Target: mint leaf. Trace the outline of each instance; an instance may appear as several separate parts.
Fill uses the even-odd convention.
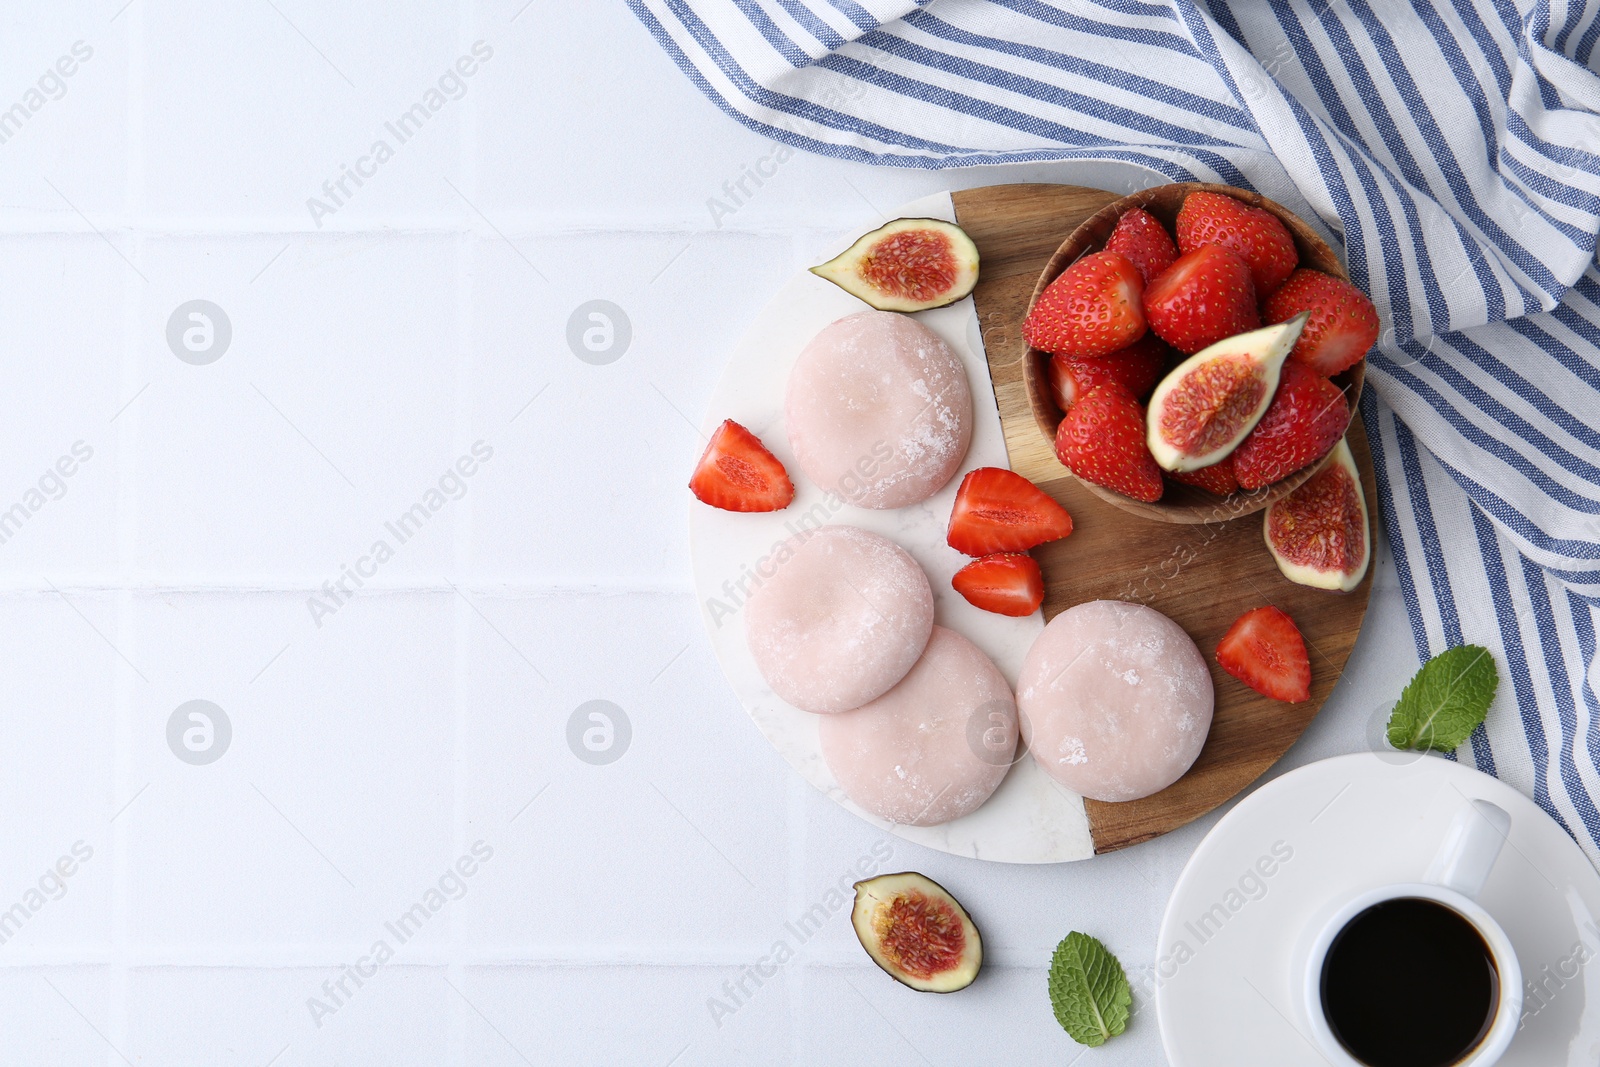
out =
[[[1406,686],[1391,716],[1387,729],[1387,740],[1397,749],[1430,749],[1449,752],[1459,747],[1485,718],[1498,686],[1498,670],[1489,651],[1481,646],[1464,645],[1449,649],[1429,660]]]
[[[1101,1046],[1108,1038],[1124,1033],[1129,1017],[1131,990],[1123,968],[1114,955],[1097,939],[1079,932],[1071,932],[1057,945],[1051,962],[1048,979],[1050,999],[1058,1022],[1075,1041],[1090,1047]]]

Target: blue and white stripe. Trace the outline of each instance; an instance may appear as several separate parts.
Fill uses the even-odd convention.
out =
[[[1600,569],[1600,271],[1594,263],[1600,220],[1600,0],[1415,0],[1405,7],[1366,0],[1289,0],[1237,6],[1166,0],[628,0],[640,19],[703,92],[739,122],[787,144],[840,158],[920,169],[1022,161],[1109,159],[1142,165],[1168,178],[1241,184],[1310,209],[1343,244],[1352,277],[1377,301],[1385,330],[1371,361],[1365,415],[1379,469],[1383,509],[1421,657],[1466,640],[1494,648],[1505,680],[1497,712],[1459,756],[1526,789],[1600,861],[1600,706],[1594,685]]]

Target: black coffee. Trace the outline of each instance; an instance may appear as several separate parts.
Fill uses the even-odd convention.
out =
[[[1499,978],[1491,952],[1474,926],[1451,908],[1427,899],[1401,898],[1376,904],[1353,917],[1331,943],[1323,966],[1320,989],[1324,1014],[1335,1036],[1355,1058],[1371,1067],[1447,1067],[1460,1061],[1484,1039],[1498,1006]]]

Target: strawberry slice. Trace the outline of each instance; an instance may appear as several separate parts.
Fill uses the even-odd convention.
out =
[[[1311,669],[1303,637],[1289,615],[1274,606],[1263,606],[1247,612],[1236,620],[1219,643],[1216,653],[1218,663],[1230,674],[1254,690],[1275,700],[1298,703],[1310,697]]]
[[[1044,594],[1042,574],[1038,562],[1025,553],[994,553],[975,560],[962,567],[952,578],[952,587],[970,603],[983,610],[1003,615],[1017,617],[1030,615],[1041,606]]]
[[[1160,470],[1146,444],[1145,410],[1128,390],[1113,381],[1096,388],[1072,406],[1058,428],[1055,444],[1057,456],[1077,477],[1141,501],[1152,502],[1160,498],[1165,489]]]
[[[1286,321],[1302,311],[1308,311],[1310,316],[1291,354],[1291,359],[1304,363],[1318,373],[1330,377],[1345,370],[1359,361],[1378,339],[1380,327],[1378,317],[1371,300],[1360,290],[1346,281],[1315,270],[1299,269],[1263,303],[1263,319],[1270,324]]]
[[[1350,411],[1342,389],[1304,364],[1291,360],[1284,362],[1276,394],[1257,425],[1232,453],[1234,473],[1241,487],[1249,491],[1280,480],[1326,455],[1344,435],[1350,421]]]
[[[976,557],[1005,552],[1023,552],[1039,544],[1068,536],[1073,530],[1072,519],[1063,507],[1027,479],[1007,469],[987,467],[974,469],[965,476],[958,490],[947,532],[947,543],[959,552]]]
[[[1029,312],[1023,325],[1023,337],[1030,346],[1049,352],[1084,358],[1103,357],[1129,345],[1145,333],[1146,323],[1140,300],[1145,285],[1139,271],[1128,258],[1116,252],[1099,252],[1082,257],[1068,267],[1046,288]]]
[[[1144,295],[1144,310],[1151,330],[1181,352],[1191,356],[1219,340],[1260,327],[1254,286],[1248,267],[1242,259],[1218,245],[1205,245],[1185,254],[1150,284]]]
[[[713,434],[689,482],[690,489],[700,501],[723,510],[738,512],[769,512],[783,509],[793,501],[795,489],[782,464],[748,429],[732,420],[725,420]]]
[[[1146,285],[1170,266],[1178,257],[1178,251],[1171,236],[1160,222],[1143,209],[1133,208],[1123,214],[1119,219],[1104,247],[1105,251],[1117,252],[1127,257],[1139,271]]]
[[[1282,222],[1269,211],[1251,206],[1230,196],[1209,192],[1194,192],[1186,197],[1176,220],[1177,245],[1184,254],[1206,245],[1216,245],[1233,252],[1247,263],[1258,295],[1270,294],[1290,276],[1298,264],[1298,254],[1292,236]]]
[[[1178,482],[1199,487],[1218,496],[1226,496],[1238,490],[1240,486],[1233,468],[1232,453],[1218,462],[1189,472],[1167,472],[1167,477]]]
[[[1060,355],[1052,356],[1050,366],[1050,383],[1053,397],[1061,411],[1067,411],[1074,402],[1107,381],[1116,381],[1137,398],[1147,395],[1160,379],[1171,354],[1170,348],[1155,335],[1148,333],[1132,345],[1104,357],[1086,359]]]

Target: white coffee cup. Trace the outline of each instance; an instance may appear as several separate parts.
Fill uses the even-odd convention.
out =
[[[1449,908],[1473,926],[1489,950],[1498,975],[1498,995],[1490,1023],[1480,1041],[1450,1067],[1487,1067],[1501,1057],[1517,1032],[1522,1008],[1523,984],[1515,950],[1501,926],[1476,900],[1505,842],[1511,821],[1509,813],[1488,801],[1473,800],[1457,815],[1422,882],[1385,885],[1335,902],[1310,927],[1310,936],[1297,956],[1296,965],[1301,992],[1301,1011],[1313,1043],[1333,1067],[1363,1067],[1336,1037],[1324,1013],[1321,988],[1324,963],[1334,940],[1354,918],[1372,906],[1396,899],[1427,899]]]

